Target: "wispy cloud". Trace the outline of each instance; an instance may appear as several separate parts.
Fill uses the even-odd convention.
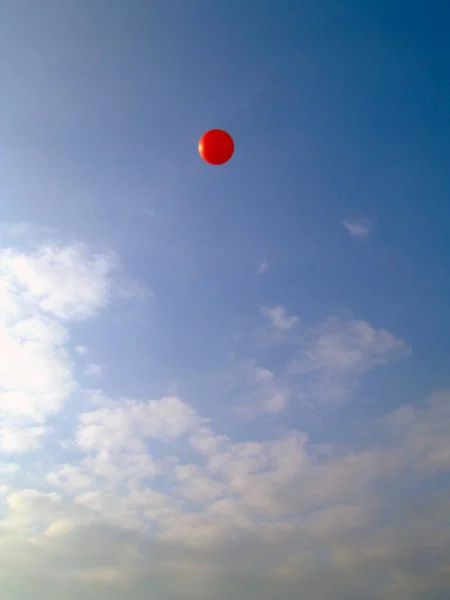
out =
[[[352,236],[361,237],[366,237],[372,232],[373,226],[372,222],[366,218],[359,218],[357,219],[346,219],[343,221],[343,225]]]
[[[275,347],[280,347],[279,355],[285,357],[283,361],[277,360],[277,368],[273,370],[261,366],[260,361],[252,360],[241,362],[230,376],[239,391],[240,402],[235,412],[242,417],[253,418],[263,415],[282,413],[287,407],[289,402],[299,402],[303,408],[318,409],[335,409],[353,399],[365,374],[379,367],[391,364],[408,357],[411,353],[411,349],[406,342],[384,329],[377,330],[365,321],[352,318],[344,319],[332,316],[309,328],[299,327],[300,319],[296,315],[289,316],[284,305],[271,308],[264,307],[260,312],[270,320],[268,326],[257,329],[258,345],[255,351],[268,352]]]
[[[261,261],[258,267],[258,274],[262,275],[263,274],[269,269],[269,263],[266,261]]]
[[[405,342],[384,329],[377,330],[365,321],[353,319],[345,320],[330,316],[322,323],[306,331],[300,340],[298,354],[287,368],[291,374],[298,377],[299,391],[298,396],[305,404],[324,406],[338,406],[352,397],[362,376],[366,373],[378,367],[409,356],[412,350]]]
[[[89,350],[88,349],[88,348],[82,345],[76,345],[74,349],[77,354],[82,356],[83,355],[87,354]]]

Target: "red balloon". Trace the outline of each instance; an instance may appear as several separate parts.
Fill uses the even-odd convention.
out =
[[[208,163],[212,165],[221,165],[227,162],[232,156],[234,152],[234,143],[232,137],[225,131],[218,129],[213,129],[204,133],[199,142],[198,148],[200,156]]]

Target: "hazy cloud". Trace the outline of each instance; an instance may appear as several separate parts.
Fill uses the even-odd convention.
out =
[[[343,225],[352,236],[360,237],[364,237],[368,236],[371,232],[373,228],[373,224],[369,219],[363,218],[357,219],[346,219],[343,221]]]
[[[258,274],[262,275],[263,274],[267,271],[269,267],[269,263],[266,261],[261,261],[258,267]]]

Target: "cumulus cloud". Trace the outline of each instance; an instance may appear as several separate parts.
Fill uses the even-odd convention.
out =
[[[19,296],[11,295],[9,299],[16,306],[17,316],[9,320],[4,319],[0,326],[0,405],[1,413],[16,419],[26,418],[40,422],[47,414],[57,411],[75,386],[72,374],[71,363],[65,348],[65,343],[68,336],[66,330],[50,318],[43,316],[28,317]]]
[[[80,422],[77,432],[77,443],[82,449],[101,452],[124,450],[140,451],[145,449],[145,440],[154,438],[159,440],[168,441],[175,439],[187,432],[196,425],[198,417],[191,407],[176,397],[166,397],[160,400],[150,400],[146,402],[141,402],[126,399],[81,415]]]
[[[82,468],[68,464],[63,464],[58,471],[48,473],[46,478],[49,483],[56,486],[72,492],[81,489],[90,488],[93,484],[93,478]]]
[[[108,302],[111,288],[111,274],[117,266],[117,260],[113,254],[97,253],[86,245],[78,243],[70,246],[55,245],[42,247],[31,253],[4,251],[0,254],[0,266],[16,291],[20,291],[44,312],[49,313],[63,320],[77,320],[89,317]]]
[[[116,260],[112,254],[99,253],[82,244],[63,245],[59,244],[47,244],[30,252],[18,251],[10,248],[0,250],[0,301],[2,308],[0,315],[0,452],[19,453],[37,449],[46,430],[44,424],[49,416],[58,412],[77,385],[73,375],[73,367],[68,350],[70,336],[67,326],[68,321],[85,319],[92,316],[108,302]]]
[[[0,465],[0,576],[3,594],[11,598],[92,598],[144,600],[150,593],[157,599],[187,597],[297,598],[299,591],[312,600],[440,598],[448,596],[450,543],[448,528],[450,494],[445,478],[450,470],[450,391],[434,392],[424,405],[404,405],[380,419],[365,424],[372,434],[364,446],[317,443],[288,422],[282,428],[230,430],[213,423],[176,394],[149,399],[110,397],[100,389],[88,391],[90,403],[70,413],[69,430],[73,422],[73,440],[67,448],[40,454],[35,462],[20,464],[20,458],[5,456]],[[28,253],[0,252],[0,452],[13,455],[37,449],[51,425],[47,419],[60,410],[76,386],[69,351],[69,323],[92,316],[109,301],[116,260],[77,244],[67,248],[56,244]],[[247,416],[278,415],[295,401],[314,406],[338,406],[353,396],[365,374],[409,355],[410,347],[391,333],[360,320],[331,317],[313,327],[304,326],[282,306],[262,309],[270,335],[291,346],[276,366],[261,358],[240,362],[232,378],[238,383],[240,408]]]
[[[36,426],[32,427],[28,427],[21,425],[23,426],[8,426],[0,428],[0,451],[4,453],[19,454],[37,449],[40,445],[42,436],[46,433],[46,428]]]
[[[38,569],[39,577],[48,578],[47,598],[59,581],[68,580],[81,593],[83,583],[89,582],[93,593],[119,599],[126,591],[131,598],[144,598],[149,586],[158,584],[157,598],[180,594],[184,585],[195,597],[227,596],[232,592],[270,599],[276,593],[287,599],[296,597],[300,588],[309,598],[341,599],[364,596],[374,600],[430,596],[449,590],[447,573],[450,539],[447,526],[449,490],[433,491],[425,483],[450,469],[447,454],[436,456],[436,450],[450,426],[450,392],[441,391],[421,407],[404,406],[372,425],[386,434],[384,445],[351,451],[336,446],[325,449],[308,441],[308,436],[295,430],[272,440],[235,442],[200,423],[193,434],[182,428],[203,462],[177,462],[165,475],[171,474],[171,488],[163,492],[131,477],[129,486],[122,480],[115,488],[80,491],[90,484],[75,467],[62,466],[58,476],[49,477],[56,485],[64,484],[71,501],[54,492],[24,489],[5,495],[6,516],[1,523],[0,558],[12,558],[32,582],[36,576],[27,569]],[[405,474],[418,491],[412,495],[404,490]],[[95,587],[109,581],[121,584],[118,588]],[[133,414],[133,404],[125,408]]]
[[[175,475],[178,482],[178,489],[180,494],[188,500],[202,504],[219,496],[225,491],[225,487],[223,483],[213,479],[199,467],[194,464],[189,464],[185,465],[177,465],[175,468]]]

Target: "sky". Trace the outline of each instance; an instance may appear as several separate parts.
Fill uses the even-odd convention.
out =
[[[2,0],[0,8],[0,582],[6,600],[232,599],[261,600],[443,600],[450,596],[450,247],[448,231],[450,220],[450,71],[449,4],[443,1],[369,0],[238,0]],[[200,136],[211,127],[228,130],[235,140],[234,158],[220,168],[205,164],[196,151]]]

